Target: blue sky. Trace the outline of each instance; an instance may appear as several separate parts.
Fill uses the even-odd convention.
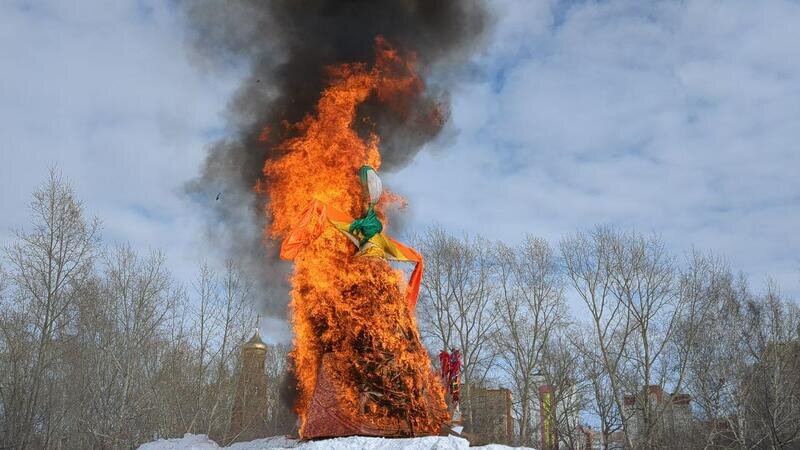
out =
[[[462,68],[437,72],[431,82],[447,84],[452,96],[452,120],[445,132],[402,171],[384,176],[386,185],[408,197],[410,231],[437,221],[456,233],[476,233],[513,242],[530,232],[555,242],[564,234],[602,222],[659,234],[678,255],[693,246],[725,254],[734,268],[747,272],[758,288],[771,275],[788,295],[800,295],[800,179],[800,57],[800,4],[796,1],[525,1],[489,1],[497,21],[483,48]],[[106,241],[129,242],[141,249],[163,248],[178,278],[189,281],[201,260],[214,254],[203,240],[203,212],[185,198],[182,184],[194,177],[209,145],[225,132],[225,106],[247,68],[239,66],[207,67],[186,46],[185,22],[170,2],[152,1],[0,2],[0,220],[0,242],[8,243],[11,228],[24,225],[31,192],[55,164],[75,186],[90,213],[103,217]]]

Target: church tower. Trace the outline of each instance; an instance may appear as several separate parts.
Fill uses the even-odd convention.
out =
[[[267,346],[262,340],[257,328],[250,340],[242,345],[240,372],[238,377],[234,402],[231,414],[228,436],[229,442],[247,441],[267,436],[267,426],[266,422],[267,410],[267,378],[265,370],[265,365]]]

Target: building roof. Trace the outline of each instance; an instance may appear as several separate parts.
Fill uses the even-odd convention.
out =
[[[659,404],[666,401],[676,405],[689,405],[691,401],[691,397],[689,394],[679,393],[667,394],[660,385],[650,385],[639,394],[627,394],[623,396],[624,406],[634,406],[641,395],[646,391],[648,394],[653,396],[656,403]]]
[[[266,345],[261,338],[258,328],[256,328],[251,338],[242,346],[246,349],[261,349],[266,350],[267,346]]]

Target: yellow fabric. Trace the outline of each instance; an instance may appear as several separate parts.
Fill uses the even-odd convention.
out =
[[[280,255],[283,259],[290,260],[297,256],[298,252],[321,234],[324,223],[328,222],[344,234],[358,247],[360,242],[358,237],[349,232],[349,227],[353,220],[349,215],[338,209],[317,200],[313,200],[299,223],[286,236],[281,246]],[[373,236],[359,250],[356,256],[376,257],[400,261],[406,261],[415,263],[406,292],[410,308],[414,308],[418,297],[424,265],[423,257],[412,248],[406,246],[382,233],[378,233]]]

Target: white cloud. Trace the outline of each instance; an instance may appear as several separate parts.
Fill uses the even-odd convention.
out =
[[[4,2],[0,7],[0,124],[2,161],[0,168],[1,211],[0,236],[6,238],[10,227],[24,225],[30,193],[45,177],[49,166],[57,165],[75,186],[88,211],[104,219],[104,235],[109,242],[131,242],[137,248],[164,248],[172,267],[180,279],[187,280],[203,256],[199,215],[192,211],[181,193],[182,184],[196,175],[211,135],[225,125],[221,114],[236,85],[239,72],[201,72],[189,63],[180,15],[166,2],[46,2]]]
[[[453,121],[460,134],[432,156],[424,156],[390,180],[395,189],[408,195],[416,223],[439,221],[450,227],[515,241],[528,231],[555,240],[564,234],[600,222],[659,232],[678,254],[694,246],[728,255],[734,267],[749,272],[758,285],[770,274],[792,295],[800,294],[800,241],[795,232],[800,226],[800,156],[798,152],[800,105],[800,28],[800,5],[795,2],[667,2],[609,1],[557,3],[507,2],[499,14],[497,40],[476,61],[486,69],[478,76],[453,82]]]
[[[493,34],[460,79],[450,80],[456,138],[442,140],[400,172],[386,176],[387,184],[410,199],[412,227],[438,221],[451,228],[516,242],[528,231],[555,241],[566,233],[597,223],[613,223],[661,233],[678,253],[693,245],[727,254],[733,266],[748,271],[757,282],[772,274],[789,294],[800,295],[800,183],[799,178],[800,104],[800,4],[788,1],[645,2],[640,0],[575,2],[505,0],[489,2],[498,17]],[[31,190],[44,179],[49,165],[58,164],[75,185],[90,212],[105,218],[105,236],[111,241],[130,241],[138,248],[164,248],[177,275],[187,281],[199,260],[210,254],[203,248],[202,213],[184,199],[180,186],[197,174],[207,146],[224,130],[223,111],[242,73],[234,67],[222,72],[204,72],[191,64],[180,16],[167,2],[51,2],[32,4],[13,2],[0,3],[0,211],[0,240],[7,241],[9,227],[23,225]]]

